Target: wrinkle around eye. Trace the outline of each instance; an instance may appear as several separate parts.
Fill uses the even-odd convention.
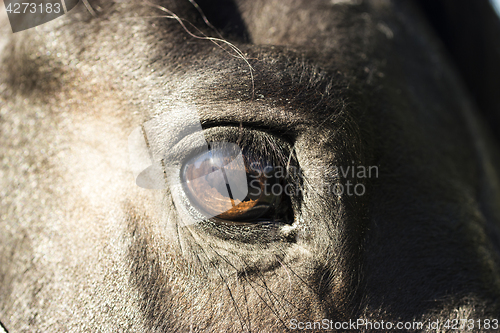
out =
[[[279,106],[275,107],[263,102],[255,101],[248,101],[246,102],[234,102],[226,104],[218,103],[210,103],[203,106],[199,106],[198,112],[200,121],[204,128],[220,126],[224,125],[237,127],[241,125],[245,127],[257,130],[262,130],[277,134],[286,133],[288,138],[297,136],[300,132],[305,131],[313,125],[315,121],[311,117],[307,117],[296,110]],[[218,110],[217,114],[213,112],[214,108]]]

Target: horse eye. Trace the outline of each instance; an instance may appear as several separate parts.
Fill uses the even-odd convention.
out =
[[[212,146],[210,150],[193,157],[185,163],[182,169],[182,176],[184,184],[184,190],[192,205],[208,218],[214,217],[222,220],[238,222],[250,222],[276,219],[279,205],[283,202],[280,180],[276,175],[276,168],[261,155],[257,158],[245,153],[234,144],[227,144],[218,147]]]

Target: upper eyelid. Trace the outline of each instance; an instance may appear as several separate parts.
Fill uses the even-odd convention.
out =
[[[146,141],[151,159],[155,162],[164,161],[168,163],[172,160],[175,161],[181,155],[183,151],[189,150],[190,146],[195,147],[207,146],[203,131],[196,109],[193,107],[182,105],[173,108],[169,111],[157,116],[141,125],[142,132]]]
[[[200,142],[198,136],[194,137],[192,135],[188,135],[180,140],[175,144],[171,146],[167,154],[163,155],[162,161],[168,166],[180,166],[185,163],[185,161],[192,157],[193,155],[200,154],[204,152],[208,151],[208,145],[207,141]]]
[[[291,146],[286,140],[276,135],[261,130],[239,126],[219,126],[202,129],[201,124],[193,117],[186,122],[171,120],[172,111],[158,116],[144,123],[141,127],[143,138],[136,134],[136,140],[144,140],[149,157],[147,163],[138,163],[142,166],[157,165],[156,170],[162,169],[171,177],[176,178],[186,160],[194,155],[208,151],[208,142],[227,142],[240,143],[241,148],[256,149],[252,146],[267,146],[266,153],[272,153],[269,157],[279,163],[280,158]],[[136,173],[136,177],[143,172],[144,168]],[[145,158],[147,154],[143,152],[141,158]],[[173,127],[172,124],[179,126],[179,122],[182,126]]]

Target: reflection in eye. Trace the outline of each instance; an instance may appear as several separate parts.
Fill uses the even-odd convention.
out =
[[[208,151],[200,154],[187,161],[182,170],[182,175],[185,184],[184,189],[192,204],[208,216],[230,221],[243,221],[247,222],[258,219],[273,218],[277,208],[282,201],[281,194],[271,190],[272,185],[279,184],[279,180],[274,175],[274,169],[271,163],[262,158],[257,159],[244,153],[239,149],[229,149],[223,145],[218,147],[214,146]],[[243,182],[236,184],[230,180],[235,179],[236,175],[243,175]],[[243,154],[242,158],[238,158],[238,154]]]

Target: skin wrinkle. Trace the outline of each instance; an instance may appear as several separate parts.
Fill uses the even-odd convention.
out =
[[[384,320],[484,319],[498,317],[499,261],[487,230],[495,230],[498,201],[486,205],[480,194],[495,191],[486,180],[484,164],[495,147],[494,142],[481,152],[471,141],[483,138],[481,130],[472,131],[463,115],[468,97],[415,7],[392,1],[341,2],[313,1],[235,1],[229,12],[213,19],[215,26],[241,50],[254,70],[253,84],[246,63],[207,41],[190,38],[179,24],[142,1],[88,1],[97,14],[94,18],[82,4],[68,15],[40,27],[10,36],[3,53],[0,77],[0,197],[0,319],[10,331],[197,332],[283,332],[292,318],[304,321],[330,319],[338,321],[361,318]],[[127,165],[127,137],[136,126],[188,104],[197,110],[207,138],[219,138],[248,145],[254,152],[271,151],[281,163],[300,166],[307,193],[291,199],[295,221],[292,226],[237,229],[214,224],[183,225],[170,189],[153,191],[137,187]],[[187,0],[155,2],[193,23],[207,35],[215,35]],[[330,170],[333,166],[378,165],[381,174],[375,179],[345,179]],[[368,191],[363,197],[334,196],[320,185],[345,184],[347,180],[364,183]],[[177,111],[172,123],[185,121]],[[227,17],[240,27],[226,27]],[[213,3],[201,1],[202,10]],[[215,11],[204,10],[210,20]]]

